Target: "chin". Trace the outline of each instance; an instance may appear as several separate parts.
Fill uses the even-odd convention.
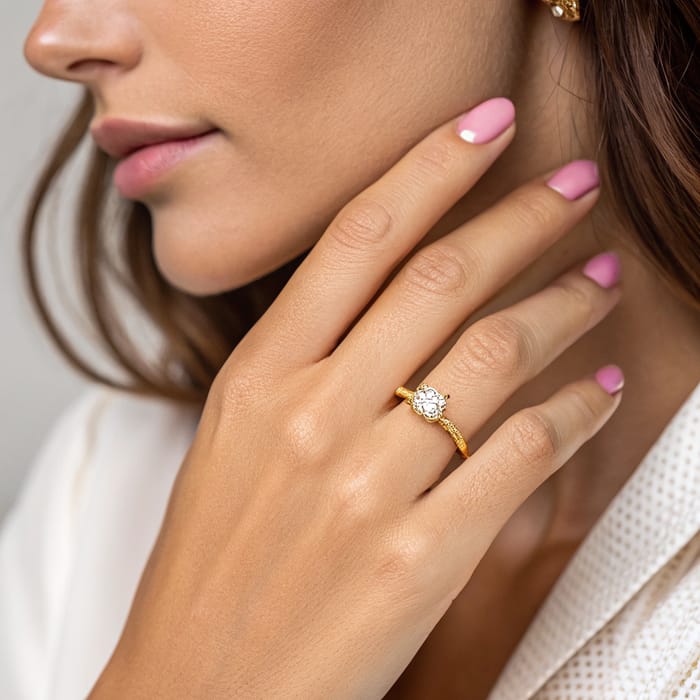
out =
[[[214,246],[202,246],[202,240],[206,240],[206,234],[202,233],[200,237],[174,236],[164,232],[158,233],[154,232],[154,247],[153,252],[156,264],[162,276],[173,286],[193,296],[206,296],[218,294],[244,286],[264,273],[263,265],[258,261],[238,254],[234,248],[228,256],[223,250],[218,253]]]
[[[173,286],[193,296],[210,296],[239,288],[271,272],[296,256],[301,250],[288,250],[282,245],[285,241],[278,230],[272,238],[259,231],[257,226],[217,226],[216,222],[188,221],[187,217],[178,216],[176,222],[156,215],[152,217],[153,223],[153,253],[156,264],[162,276]]]

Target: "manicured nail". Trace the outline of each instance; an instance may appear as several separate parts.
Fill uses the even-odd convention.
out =
[[[481,144],[492,140],[502,133],[513,123],[515,116],[515,107],[510,99],[502,97],[496,97],[484,101],[461,116],[457,123],[457,132],[461,139],[473,144]]]
[[[600,183],[598,166],[593,160],[574,160],[560,169],[545,183],[569,200],[575,200],[597,187]]]
[[[601,367],[596,373],[595,376],[596,380],[609,394],[613,395],[620,391],[624,385],[624,376],[620,367],[616,365],[612,364]]]
[[[596,255],[588,261],[583,269],[583,274],[593,280],[601,286],[607,289],[613,287],[619,280],[621,276],[621,264],[619,256],[614,252],[610,251]]]

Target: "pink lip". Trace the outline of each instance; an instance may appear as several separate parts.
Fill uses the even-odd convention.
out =
[[[181,161],[207,145],[219,131],[213,130],[206,133],[193,137],[182,139],[167,141],[143,147],[133,152],[118,163],[113,175],[113,182],[124,198],[137,199],[145,194],[163,174]]]

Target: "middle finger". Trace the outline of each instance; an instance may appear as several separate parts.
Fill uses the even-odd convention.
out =
[[[596,163],[577,159],[553,174],[541,176],[519,187],[490,208],[448,234],[415,253],[332,353],[332,362],[353,367],[353,376],[362,378],[365,386],[353,388],[391,396],[394,390],[416,372],[458,330],[459,326],[509,280],[549,247],[589,211],[599,196],[599,179]]]

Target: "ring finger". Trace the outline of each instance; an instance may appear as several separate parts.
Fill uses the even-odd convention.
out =
[[[538,374],[580,337],[604,319],[621,298],[619,257],[612,252],[597,255],[585,265],[576,265],[539,292],[507,308],[478,320],[463,333],[441,361],[425,378],[425,383],[450,396],[444,413],[461,431],[467,441],[515,390]],[[438,478],[455,454],[455,442],[440,425],[430,423],[402,401],[379,420],[378,431],[401,441],[402,462],[396,465],[397,474],[387,474],[414,496],[430,487]]]

